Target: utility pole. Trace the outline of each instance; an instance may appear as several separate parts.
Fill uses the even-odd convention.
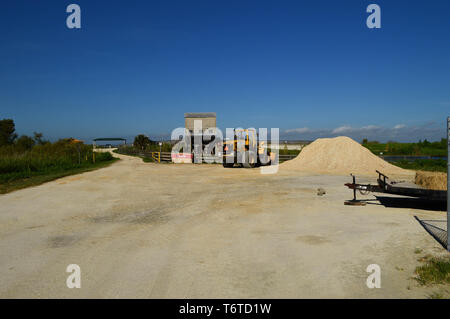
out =
[[[447,119],[447,145],[448,149],[447,162],[447,249],[450,253],[450,115]]]

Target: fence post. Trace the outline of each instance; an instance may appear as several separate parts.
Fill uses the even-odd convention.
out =
[[[448,150],[447,159],[447,249],[450,253],[450,115],[447,119],[447,146]]]

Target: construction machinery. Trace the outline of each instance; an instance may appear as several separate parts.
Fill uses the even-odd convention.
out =
[[[223,167],[229,168],[237,164],[241,167],[250,168],[261,166],[269,165],[276,160],[276,154],[272,152],[268,152],[268,146],[267,141],[258,141],[258,135],[255,129],[234,129],[234,139],[225,139],[223,143]]]

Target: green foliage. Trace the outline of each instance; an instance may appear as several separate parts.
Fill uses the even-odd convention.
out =
[[[298,155],[300,152],[300,150],[288,150],[287,148],[285,149],[279,149],[279,155]]]
[[[35,141],[31,138],[25,135],[23,135],[17,139],[15,143],[16,143],[17,148],[21,150],[19,151],[26,151],[30,150],[34,147],[35,143]]]
[[[134,145],[134,147],[140,150],[145,150],[152,142],[148,137],[142,134],[140,134],[135,137],[133,145]]]
[[[105,166],[112,162],[115,158],[108,152],[94,154],[92,146],[83,144],[82,142],[72,138],[66,139],[61,139],[54,143],[43,140],[43,134],[34,132],[34,139],[23,134],[18,140],[15,131],[15,126],[13,120],[8,119],[0,121],[0,193],[5,193],[17,189],[40,184],[61,177],[86,171]]]
[[[34,176],[76,168],[92,166],[94,164],[92,146],[81,143],[74,143],[72,139],[62,139],[54,143],[46,143],[42,145],[37,145],[28,150],[23,148],[19,144],[0,147],[0,183],[7,183],[18,179],[29,178]],[[110,153],[95,153],[95,162],[111,161],[113,157]]]
[[[392,162],[390,163],[397,166],[398,166],[402,168],[415,170],[432,171],[446,172],[447,170],[447,161],[439,159],[433,160],[435,159],[419,159],[413,161],[403,160]]]
[[[392,141],[385,143],[380,143],[376,141],[367,141],[367,139],[364,139],[362,145],[367,148],[375,154],[379,155],[382,151],[383,155],[411,155],[443,156],[447,156],[447,141],[444,137],[441,141],[431,142],[427,141],[426,139],[417,143],[400,143]]]
[[[145,150],[148,151],[154,152],[158,152],[160,151],[160,147],[158,143],[157,142],[147,146]],[[172,145],[171,143],[163,142],[161,148],[161,152],[171,152],[172,150]]]
[[[90,171],[104,167],[108,166],[113,162],[120,159],[114,158],[110,161],[103,161],[87,166],[80,166],[69,169],[63,169],[48,171],[44,173],[39,175],[35,175],[30,178],[25,178],[15,179],[8,182],[0,183],[0,194],[7,193],[16,190],[32,186],[34,186],[60,178],[71,175]]]
[[[43,140],[43,135],[42,133],[34,132],[34,139],[36,143],[36,144],[41,145],[45,145],[43,144],[49,143],[49,141]]]
[[[17,138],[17,134],[15,134],[15,125],[13,120],[11,119],[2,119],[4,120],[0,120],[0,147],[2,146],[9,145],[13,144],[14,140]]]
[[[441,257],[443,258],[425,256],[422,260],[425,261],[425,264],[416,268],[415,272],[417,276],[416,279],[421,285],[438,284],[450,284],[450,258]]]

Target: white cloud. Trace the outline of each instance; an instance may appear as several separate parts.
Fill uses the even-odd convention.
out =
[[[395,125],[394,128],[395,129],[401,129],[406,127],[406,125],[402,124],[397,124],[399,125]]]
[[[349,126],[343,126],[336,128],[333,130],[332,130],[331,134],[337,134],[352,133],[365,132],[379,130],[380,128],[379,126],[373,125],[369,125],[363,127],[357,128]]]
[[[334,134],[340,134],[350,132],[354,129],[353,128],[349,126],[343,126],[339,127],[335,129],[330,133]]]
[[[374,130],[379,129],[379,127],[374,125],[367,125],[369,126],[365,126],[360,129],[362,130]],[[357,130],[359,129],[354,129]]]
[[[300,133],[298,134],[306,133],[310,132],[310,129],[306,127],[302,127],[304,128],[298,128],[286,130],[285,133]]]

